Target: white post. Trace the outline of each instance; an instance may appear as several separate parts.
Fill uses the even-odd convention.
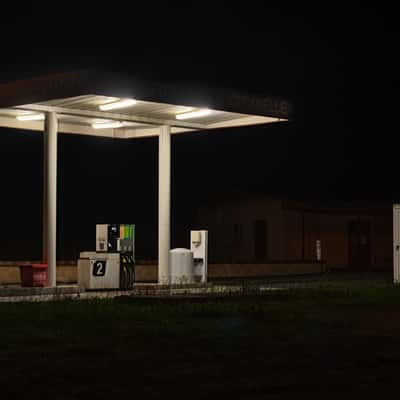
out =
[[[394,204],[393,207],[393,267],[394,283],[400,283],[400,204]]]
[[[158,219],[159,241],[158,245],[159,249],[158,258],[158,284],[169,284],[169,262],[170,240],[170,206],[171,166],[171,145],[170,126],[161,126],[159,134],[159,212]]]
[[[49,275],[48,284],[51,288],[56,286],[56,237],[57,215],[57,117],[55,112],[47,112],[45,118],[44,141],[44,159],[43,210],[43,262],[48,264],[48,273]]]

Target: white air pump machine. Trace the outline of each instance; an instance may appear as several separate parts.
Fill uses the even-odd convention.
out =
[[[207,282],[208,264],[208,231],[204,230],[195,230],[190,232],[190,240],[191,250],[193,254],[194,274],[200,282],[205,283]]]

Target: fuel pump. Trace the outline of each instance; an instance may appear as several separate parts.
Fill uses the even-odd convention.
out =
[[[78,284],[86,289],[131,289],[135,280],[135,225],[129,224],[98,224],[96,227],[96,252],[81,252],[78,264]]]

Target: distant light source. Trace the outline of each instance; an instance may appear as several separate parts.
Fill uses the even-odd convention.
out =
[[[110,128],[108,129],[115,128],[121,128],[123,125],[123,123],[118,121],[112,121],[112,122],[94,123],[92,125],[93,128],[96,129],[103,129]]]
[[[136,104],[137,102],[137,100],[133,99],[124,99],[110,103],[104,104],[99,106],[99,109],[102,111],[107,111],[115,109],[124,108],[132,106]]]
[[[200,110],[182,113],[176,115],[176,119],[181,120],[189,119],[194,118],[202,117],[211,114],[212,110],[208,109],[202,109]]]
[[[45,119],[45,115],[43,114],[23,114],[25,115],[20,115],[16,117],[17,120],[22,121],[34,121],[43,120]]]

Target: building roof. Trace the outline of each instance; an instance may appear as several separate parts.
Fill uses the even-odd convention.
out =
[[[207,203],[204,207],[209,208],[213,208],[221,206],[229,206],[252,207],[261,205],[267,207],[273,204],[280,204],[284,210],[308,214],[350,215],[367,216],[380,216],[385,215],[391,217],[392,213],[392,205],[384,203],[360,202],[354,201],[350,203],[333,203],[329,204],[319,203],[303,200],[292,200],[286,196],[270,195],[262,193],[241,191],[223,191],[214,194],[211,198],[207,197]]]

